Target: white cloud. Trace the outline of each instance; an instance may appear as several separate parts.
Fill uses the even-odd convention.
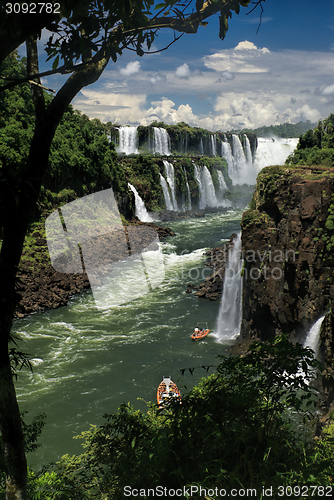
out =
[[[146,95],[142,94],[134,95],[115,93],[84,88],[74,101],[73,105],[91,118],[97,117],[104,122],[112,121],[121,124],[130,123],[139,123],[145,112],[146,99]]]
[[[112,66],[105,71],[103,79],[93,86],[83,90],[81,96],[74,101],[75,106],[90,116],[96,116],[105,121],[116,121],[121,124],[150,124],[154,119],[171,124],[183,121],[212,130],[227,130],[233,128],[254,127],[309,119],[313,122],[334,112],[332,98],[334,91],[334,69],[332,61],[333,55],[329,52],[319,52],[291,50],[270,52],[265,47],[259,48],[250,42],[243,41],[234,49],[225,49],[190,63],[195,67],[192,72],[187,63],[180,64],[175,71],[167,69],[162,57],[156,59],[148,71],[141,69],[139,62],[133,61],[124,68],[128,73],[129,78],[123,78],[116,66]]]
[[[327,86],[322,90],[322,94],[325,95],[329,95],[334,93],[334,84],[332,84]]]
[[[139,72],[140,70],[140,63],[137,61],[130,61],[125,68],[120,68],[120,70],[119,71],[122,76],[130,76]]]
[[[258,49],[252,42],[244,41],[238,44],[234,49],[225,49],[204,58],[204,62],[205,66],[216,71],[227,71],[233,73],[265,73],[269,71],[268,67],[268,55],[270,55],[270,51],[266,48]]]
[[[264,53],[269,53],[270,51],[265,47],[261,49],[258,49],[256,45],[251,42],[247,41],[242,41],[236,46],[234,50],[251,50],[258,51]]]
[[[189,77],[191,73],[189,67],[187,63],[184,63],[184,64],[178,67],[175,72],[175,76],[179,78],[187,78]]]

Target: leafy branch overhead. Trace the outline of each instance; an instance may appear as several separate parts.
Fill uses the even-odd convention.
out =
[[[0,61],[22,42],[22,38],[26,32],[32,20],[30,35],[40,36],[43,28],[47,29],[50,35],[45,46],[47,61],[51,61],[51,69],[39,75],[39,77],[57,73],[69,73],[76,72],[89,64],[111,59],[115,62],[125,49],[133,50],[140,56],[151,51],[152,45],[160,30],[167,29],[174,31],[174,38],[167,47],[185,33],[196,33],[199,27],[208,25],[206,19],[217,14],[220,20],[219,37],[224,40],[228,29],[228,21],[234,12],[239,15],[240,7],[248,7],[252,0],[166,0],[156,5],[156,0],[81,0],[78,7],[78,0],[68,0],[61,3],[60,14],[47,14],[43,13],[19,15],[6,14],[5,6],[0,7],[2,21],[0,25],[0,38],[3,42],[0,51]],[[0,91],[15,85],[15,82],[0,87]],[[261,4],[265,0],[259,0],[255,7]],[[166,47],[157,50],[163,51]],[[182,34],[176,36],[175,32]]]

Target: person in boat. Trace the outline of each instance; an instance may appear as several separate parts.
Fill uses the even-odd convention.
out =
[[[199,330],[199,329],[197,326],[194,330],[194,333],[198,334]]]

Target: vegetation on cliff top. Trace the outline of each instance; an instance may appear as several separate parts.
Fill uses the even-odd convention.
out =
[[[330,114],[324,121],[320,120],[314,130],[310,129],[303,135],[301,135],[295,152],[286,160],[286,164],[291,165],[321,165],[329,167],[333,167],[334,163],[334,115]]]

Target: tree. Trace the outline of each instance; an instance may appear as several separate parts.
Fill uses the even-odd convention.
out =
[[[24,500],[26,496],[26,463],[21,420],[14,387],[9,346],[13,316],[18,300],[15,288],[16,274],[30,217],[38,198],[43,177],[47,169],[50,148],[56,130],[69,104],[82,88],[95,82],[102,74],[110,59],[115,62],[124,49],[134,50],[140,56],[150,49],[157,33],[163,28],[178,32],[171,44],[185,33],[196,33],[199,27],[206,24],[206,19],[218,13],[220,21],[219,37],[223,39],[228,28],[228,21],[233,11],[238,14],[241,6],[247,7],[251,0],[165,0],[155,6],[155,0],[63,0],[59,3],[33,4],[20,1],[13,3],[1,0],[0,7],[0,62],[25,40],[27,48],[27,75],[23,78],[10,78],[5,75],[5,84],[0,88],[0,92],[29,81],[34,105],[34,132],[29,147],[29,153],[26,162],[18,168],[15,162],[8,161],[0,170],[0,226],[2,241],[0,260],[0,427],[5,457],[7,482],[6,499]],[[63,73],[70,75],[65,83],[47,105],[40,81],[41,75]],[[44,47],[52,68],[43,74],[39,73],[37,38],[45,27],[50,31],[50,38]],[[254,3],[259,6],[263,0]],[[37,5],[34,12],[31,5]]]

